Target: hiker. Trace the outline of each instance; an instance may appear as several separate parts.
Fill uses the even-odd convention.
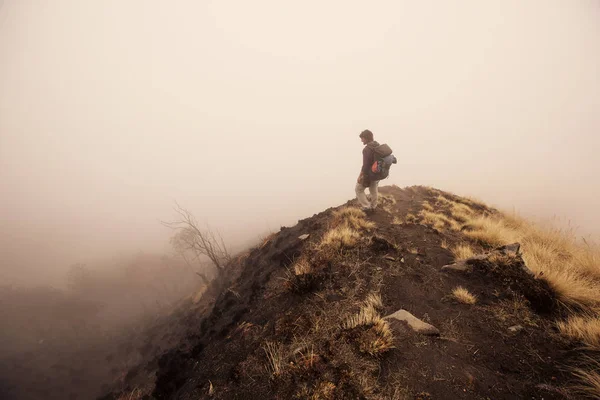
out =
[[[362,166],[360,174],[357,180],[356,190],[356,194],[359,204],[364,211],[372,211],[376,209],[378,201],[378,187],[380,180],[387,178],[389,174],[389,167],[397,162],[396,158],[392,154],[391,148],[386,144],[380,145],[374,138],[373,133],[369,130],[365,130],[360,133],[359,137],[365,146],[362,152],[363,156]],[[370,200],[366,197],[365,188],[369,188],[370,196]]]

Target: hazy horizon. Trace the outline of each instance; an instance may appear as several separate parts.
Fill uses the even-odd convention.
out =
[[[561,218],[578,227],[578,234],[600,236],[599,183],[600,111],[600,3],[593,1],[467,1],[459,3],[388,1],[373,3],[332,1],[291,4],[274,1],[166,2],[133,0],[96,2],[73,0],[0,2],[0,283],[61,285],[68,265],[139,252],[168,252],[170,231],[159,223],[174,218],[174,200],[222,231],[229,244],[237,245],[353,198],[361,160],[360,130],[368,129],[394,149],[398,162],[383,185],[424,185],[476,197],[492,205],[536,219]]]

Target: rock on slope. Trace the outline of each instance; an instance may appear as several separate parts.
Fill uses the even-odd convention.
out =
[[[570,348],[555,333],[552,317],[556,312],[554,294],[545,282],[529,274],[516,248],[489,249],[472,242],[478,256],[459,264],[459,268],[442,268],[455,262],[450,248],[467,240],[459,230],[445,230],[417,222],[425,200],[434,201],[439,192],[420,187],[406,188],[384,187],[381,208],[366,216],[354,207],[354,202],[320,213],[278,233],[234,262],[228,282],[197,326],[189,327],[191,333],[187,340],[151,363],[132,372],[125,388],[107,395],[104,399],[466,399],[565,399],[569,376],[561,368],[568,360]],[[465,206],[487,212],[482,205],[465,202]]]

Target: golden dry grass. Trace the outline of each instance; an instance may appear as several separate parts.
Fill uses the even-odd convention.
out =
[[[522,233],[506,225],[501,219],[478,215],[468,218],[466,222],[471,229],[465,232],[465,235],[484,244],[488,244],[492,246],[499,246],[520,241],[522,238]]]
[[[455,246],[451,251],[457,261],[464,260],[472,257],[476,254],[475,253],[473,249],[469,244],[465,243]]]
[[[388,322],[384,320],[372,304],[369,304],[369,297],[362,306],[357,314],[350,316],[342,325],[343,329],[350,330],[359,327],[365,327],[366,331],[361,336],[359,340],[359,351],[373,355],[377,355],[387,351],[393,348],[393,334]],[[380,301],[380,297],[376,296],[370,298],[371,301],[375,300],[375,302]]]
[[[600,368],[599,364],[594,362],[595,368],[590,370],[578,369],[574,370],[574,375],[578,377],[582,384],[576,388],[580,393],[593,399],[600,399]]]
[[[558,322],[557,325],[561,333],[566,336],[584,343],[589,348],[595,350],[600,350],[600,318],[597,316],[591,316],[587,317],[581,316],[571,316],[565,321]]]
[[[346,321],[342,324],[343,328],[348,330],[353,329],[360,326],[365,326],[374,325],[378,321],[382,319],[379,313],[373,306],[369,305],[363,305],[360,309],[358,313],[346,319]]]
[[[405,218],[406,222],[413,223],[417,222],[418,220],[418,219],[415,215],[411,213],[407,213],[406,217]]]
[[[138,388],[134,388],[131,392],[127,393],[122,393],[118,398],[118,400],[140,400],[144,395],[143,391]]]
[[[522,256],[528,268],[547,281],[555,291],[561,303],[568,306],[571,310],[584,310],[584,314],[574,315],[558,324],[559,329],[563,335],[582,342],[589,348],[598,350],[600,341],[600,247],[577,239],[572,229],[560,229],[533,223],[514,213],[502,213],[487,209],[481,202],[468,199],[459,203],[451,201],[441,195],[437,199],[437,205],[450,208],[452,219],[464,225],[466,236],[484,245],[495,247],[517,242],[521,243]],[[580,370],[578,375],[582,380],[588,393],[600,398],[600,374],[597,367],[594,371]],[[424,218],[432,224],[448,224],[442,217],[424,214]],[[485,211],[476,211],[463,203],[483,208]]]
[[[477,300],[476,296],[472,295],[466,288],[459,286],[452,291],[452,296],[459,302],[465,304],[475,304]]]
[[[357,231],[345,225],[341,225],[326,232],[322,239],[320,243],[320,248],[325,248],[325,247],[336,250],[352,247],[359,241],[360,235]]]
[[[293,269],[295,275],[297,276],[302,275],[309,274],[312,272],[312,268],[310,264],[310,263],[303,259],[301,259],[294,264]]]
[[[394,225],[400,225],[404,223],[404,221],[400,218],[396,216],[394,216],[392,223]]]
[[[437,230],[442,230],[451,223],[449,218],[443,214],[433,212],[424,210],[419,213],[421,217],[424,224],[428,224],[434,226]]]
[[[449,205],[453,202],[441,194],[439,195],[438,195],[436,199],[436,203],[442,205]]]
[[[354,207],[344,207],[343,209],[337,210],[333,212],[333,218],[334,226],[346,226],[352,229],[357,230],[370,230],[374,228],[376,224],[372,222],[365,219],[366,215],[363,211],[358,208]]]
[[[284,364],[283,347],[281,344],[272,342],[266,342],[263,348],[267,357],[268,362],[267,369],[273,377],[280,376],[283,371]]]
[[[444,249],[448,249],[449,247],[449,246],[446,240],[445,239],[441,241],[440,246],[440,247]]]
[[[366,298],[364,302],[364,304],[368,307],[372,307],[375,309],[382,309],[383,305],[381,297],[378,293],[370,293]]]
[[[499,246],[517,242],[522,243],[523,258],[527,265],[534,273],[542,275],[557,292],[561,301],[566,304],[582,307],[600,307],[600,267],[598,263],[600,257],[596,247],[590,245],[577,242],[572,232],[553,228],[542,228],[515,215],[500,215],[492,217],[479,215],[473,217],[467,222],[473,230],[465,232],[467,236],[488,245]]]
[[[327,381],[321,381],[316,387],[313,393],[309,398],[312,400],[333,400],[335,393],[336,385],[331,382]]]
[[[451,230],[458,231],[463,227],[457,220],[452,219],[441,213],[437,213],[425,210],[424,210],[419,213],[421,217],[423,223],[431,225],[435,228],[439,230],[443,230],[449,227]]]
[[[422,208],[427,211],[433,212],[434,210],[433,206],[427,201],[424,201],[422,204]]]

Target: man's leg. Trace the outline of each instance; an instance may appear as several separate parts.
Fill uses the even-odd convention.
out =
[[[371,196],[370,203],[370,208],[374,209],[377,207],[378,201],[378,187],[379,181],[372,181],[369,187],[369,191]]]
[[[355,188],[357,199],[359,203],[359,205],[366,208],[370,207],[370,203],[367,199],[365,192],[366,187],[364,187],[361,183],[357,183]]]

